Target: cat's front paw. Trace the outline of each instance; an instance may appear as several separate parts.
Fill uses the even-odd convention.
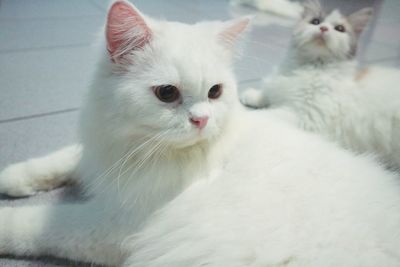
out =
[[[259,108],[265,107],[266,105],[262,91],[253,88],[249,88],[240,95],[240,101],[245,105],[250,107]]]
[[[37,191],[29,181],[32,180],[32,176],[27,169],[26,164],[22,163],[18,163],[9,166],[3,170],[0,174],[0,193],[10,196],[17,197],[31,196],[37,193]]]

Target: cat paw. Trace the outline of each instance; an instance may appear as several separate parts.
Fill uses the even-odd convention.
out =
[[[242,103],[243,104],[250,107],[259,108],[264,107],[265,105],[263,97],[263,94],[261,90],[258,90],[253,88],[249,88],[240,95],[240,100]]]
[[[9,166],[3,170],[0,174],[0,193],[10,196],[17,197],[22,197],[34,195],[38,192],[29,181],[31,181],[32,177],[28,171],[26,164],[22,163],[18,163]]]

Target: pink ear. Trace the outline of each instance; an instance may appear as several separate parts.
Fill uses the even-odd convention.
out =
[[[219,33],[219,37],[228,45],[231,46],[238,39],[242,32],[244,32],[248,26],[250,22],[250,17],[245,17],[243,18],[227,22],[225,27],[222,32]]]
[[[136,49],[141,48],[150,41],[152,34],[143,17],[135,7],[127,1],[120,0],[113,3],[109,11],[106,28],[107,48],[113,60],[123,56],[130,51]]]

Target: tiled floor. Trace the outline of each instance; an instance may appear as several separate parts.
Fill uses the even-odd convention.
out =
[[[90,80],[96,61],[96,53],[93,47],[104,21],[109,0],[0,0],[0,169],[10,163],[45,154],[60,147],[75,142],[79,110]],[[256,84],[281,61],[288,43],[291,21],[259,13],[247,7],[232,7],[227,0],[134,0],[135,5],[146,14],[167,19],[192,23],[199,20],[215,19],[222,20],[241,15],[256,14],[254,26],[244,50],[244,55],[237,63],[236,70],[241,88]],[[351,10],[372,4],[377,11],[368,31],[364,35],[358,59],[364,64],[379,64],[400,68],[400,0],[324,0],[330,8],[339,6],[345,10]],[[9,260],[9,264],[21,265],[17,261]],[[40,264],[27,266],[44,266]],[[13,205],[20,203],[14,200]]]
[[[10,163],[46,153],[76,140],[76,131],[79,109],[88,86],[96,59],[96,55],[92,46],[98,35],[102,26],[109,0],[37,0],[33,1],[21,0],[0,0],[0,162],[0,168]],[[243,57],[237,64],[236,68],[241,87],[257,81],[279,63],[284,54],[290,32],[291,22],[256,12],[250,8],[239,8],[229,6],[228,0],[135,0],[135,5],[145,13],[153,16],[186,22],[211,19],[226,19],[236,16],[257,13],[254,29],[249,35],[250,39],[245,48]],[[347,10],[373,4],[377,12],[369,31],[364,36],[360,60],[364,63],[381,64],[400,68],[400,0],[359,0],[355,1],[333,0],[324,0],[330,8],[338,5]]]

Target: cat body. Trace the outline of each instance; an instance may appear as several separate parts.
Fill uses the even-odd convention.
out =
[[[154,20],[142,14],[127,1],[114,1],[109,12],[106,27],[106,48],[102,47],[101,58],[82,113],[80,130],[81,144],[71,146],[46,156],[10,166],[0,174],[0,192],[14,196],[27,196],[71,182],[79,183],[90,198],[87,202],[79,204],[48,205],[28,207],[0,207],[0,254],[29,255],[51,255],[80,261],[119,266],[127,255],[121,246],[126,238],[135,233],[152,213],[173,198],[194,180],[208,176],[214,165],[220,164],[221,154],[229,150],[225,143],[230,141],[237,100],[236,83],[231,66],[233,61],[235,40],[250,22],[248,18],[224,22],[203,22],[191,25],[181,23]]]
[[[370,73],[361,84],[354,80],[356,69],[354,61],[338,64],[331,64],[320,66],[306,66],[293,72],[289,75],[278,75],[265,80],[264,93],[271,109],[286,109],[295,113],[295,118],[291,118],[294,123],[301,128],[310,131],[319,133],[331,140],[337,142],[344,147],[360,153],[367,153],[376,154],[386,165],[397,169],[400,165],[400,150],[397,141],[400,137],[400,92],[393,83],[389,86],[373,87],[367,81],[371,79],[381,79],[386,76],[373,77]],[[371,67],[370,72],[379,71]]]
[[[89,94],[81,119],[82,143],[47,156],[10,166],[0,174],[0,189],[2,193],[20,196],[55,187],[73,178],[83,186],[90,198],[82,203],[17,207],[0,207],[0,255],[8,254],[28,256],[47,255],[113,266],[355,266],[399,266],[400,262],[400,186],[396,176],[384,170],[366,156],[355,156],[311,133],[305,132],[280,119],[268,110],[248,111],[241,106],[237,98],[236,85],[231,69],[232,45],[249,21],[244,19],[223,23],[203,23],[192,25],[154,21],[144,16],[128,2],[118,0],[111,6],[106,27],[107,50]],[[193,53],[183,54],[190,47]]]
[[[358,153],[367,153],[374,154],[390,168],[400,168],[400,146],[397,141],[400,137],[400,91],[397,85],[399,81],[398,71],[379,67],[370,67],[360,76],[356,63],[353,59],[357,44],[357,38],[368,19],[369,10],[365,9],[353,14],[347,19],[336,10],[328,15],[323,15],[321,10],[317,8],[308,11],[293,33],[292,42],[287,57],[276,73],[264,79],[263,87],[260,91],[252,89],[242,95],[242,102],[251,106],[290,110],[294,115],[289,119],[301,128],[310,131],[316,132],[341,145]],[[336,30],[339,25],[348,31],[343,32]],[[318,26],[311,23],[314,19],[318,19]]]
[[[400,265],[399,252],[399,230],[394,227],[399,221],[399,183],[398,178],[378,169],[372,159],[364,157],[357,158],[310,133],[295,129],[267,111],[244,111],[240,123],[240,137],[235,144],[236,149],[229,154],[228,160],[217,177],[196,182],[152,217],[151,221],[136,235],[132,237],[132,255],[125,266],[297,266],[313,266],[396,266]]]
[[[136,266],[271,266],[398,266],[400,262],[399,246],[400,204],[400,188],[398,177],[379,168],[372,158],[361,156],[356,157],[315,135],[302,131],[283,121],[267,110],[248,111],[239,109],[236,115],[236,125],[234,134],[224,147],[217,147],[226,153],[220,154],[218,163],[206,172],[197,172],[198,177],[190,176],[192,181],[173,192],[160,190],[158,195],[149,195],[147,201],[158,204],[156,209],[150,209],[146,202],[133,203],[131,198],[125,203],[115,187],[109,186],[110,192],[99,194],[83,204],[11,208],[4,207],[0,209],[0,244],[3,253],[38,255],[48,254],[78,260],[113,265]],[[155,178],[145,174],[151,188],[159,187]],[[167,172],[168,168],[161,164],[158,172]],[[140,191],[132,189],[128,190],[133,196]],[[163,175],[164,179],[173,179],[167,175]]]

